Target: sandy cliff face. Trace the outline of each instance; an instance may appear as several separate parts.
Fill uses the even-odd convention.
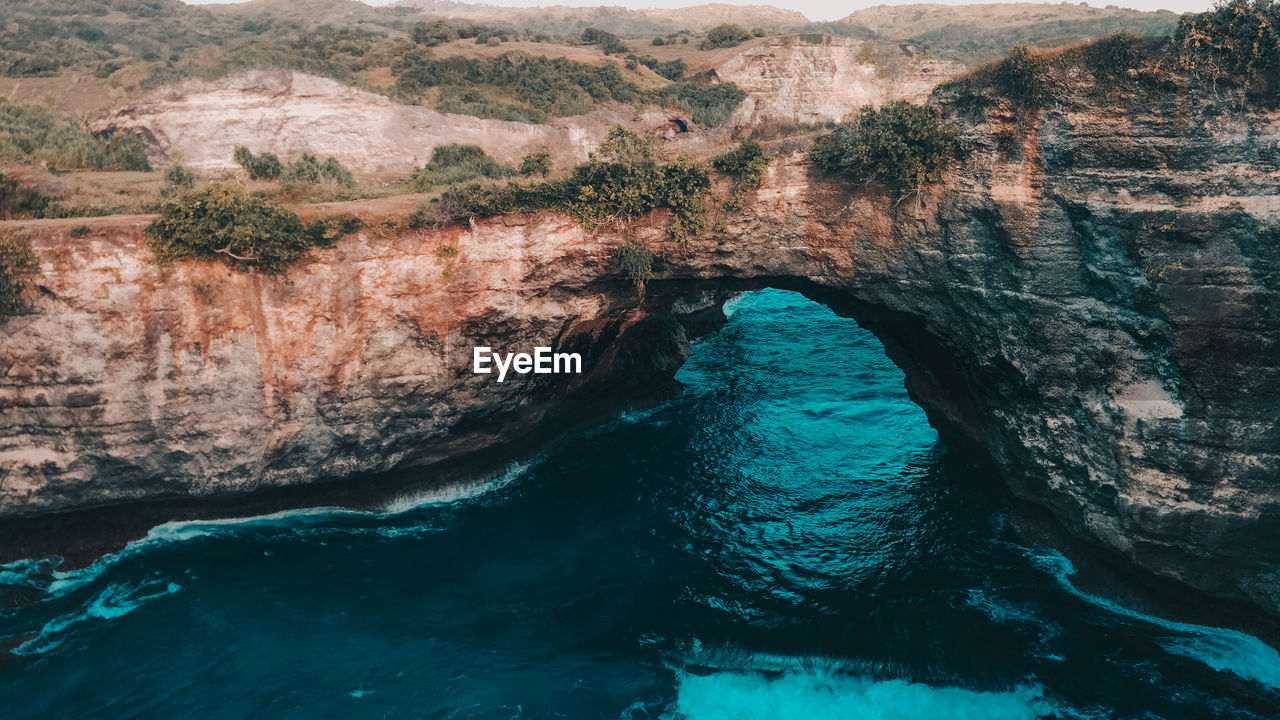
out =
[[[183,263],[164,273],[147,263],[139,217],[96,221],[90,238],[71,241],[61,220],[32,224],[44,273],[28,293],[29,310],[0,323],[0,514],[13,517],[147,498],[225,495],[419,463],[492,447],[595,396],[626,393],[670,377],[685,356],[688,337],[732,290],[773,285],[799,289],[855,317],[878,334],[937,426],[987,448],[1015,494],[1046,508],[1072,533],[1123,555],[1143,568],[1220,596],[1243,598],[1280,615],[1280,312],[1280,113],[1227,109],[1173,94],[1158,102],[1112,103],[1104,111],[1068,101],[1017,126],[997,111],[950,111],[969,153],[949,184],[897,205],[882,195],[815,181],[801,151],[774,158],[766,185],[727,224],[727,240],[703,235],[662,262],[643,297],[615,272],[610,259],[620,237],[588,234],[562,216],[509,217],[387,239],[368,232],[310,256],[281,279],[233,273],[218,265]],[[525,375],[501,383],[468,371],[473,345],[518,349],[547,344],[585,354],[583,376]],[[658,242],[665,220],[655,217],[640,233]],[[1012,128],[1018,142],[997,143],[995,132]]]
[[[602,110],[584,116],[538,125],[439,113],[427,108],[398,104],[383,96],[349,87],[331,79],[282,71],[256,71],[213,82],[189,81],[158,89],[139,100],[88,121],[89,130],[125,132],[141,136],[158,165],[176,161],[203,172],[237,169],[231,155],[238,144],[259,152],[273,152],[288,160],[308,151],[324,156],[332,155],[354,171],[408,173],[428,161],[435,145],[451,143],[476,143],[502,162],[517,163],[524,154],[549,146],[563,163],[581,162],[612,125],[637,123],[632,111]]]
[[[748,98],[735,113],[732,122],[744,126],[755,126],[769,123],[809,125],[838,121],[863,105],[877,105],[900,99],[922,102],[938,84],[957,76],[962,69],[958,63],[928,59],[906,51],[896,44],[824,36],[822,43],[807,43],[802,36],[785,36],[745,50],[715,68],[719,79],[733,82],[748,92]]]

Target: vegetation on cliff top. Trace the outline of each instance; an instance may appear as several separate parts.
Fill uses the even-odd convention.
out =
[[[104,171],[147,171],[151,170],[143,145],[136,137],[125,135],[101,137],[86,133],[71,116],[51,111],[38,105],[17,103],[0,98],[0,159],[44,164],[51,169],[66,170],[82,169]]]
[[[745,29],[735,24],[721,24],[709,30],[704,40],[700,43],[699,47],[704,50],[738,46],[753,36]]]
[[[305,226],[295,213],[249,193],[241,187],[215,183],[201,190],[182,193],[163,202],[158,217],[145,229],[145,237],[158,263],[164,265],[180,259],[219,261],[239,270],[259,270],[269,273],[278,273],[310,248],[331,246],[341,236],[357,229],[360,223],[353,217],[324,218]]]
[[[431,161],[411,174],[410,185],[416,192],[424,192],[433,188],[482,179],[499,179],[517,175],[516,169],[498,162],[484,151],[480,146],[472,144],[447,144],[435,147],[432,151]],[[537,171],[533,166],[537,161],[531,161],[531,173]]]
[[[39,263],[31,249],[28,239],[22,234],[11,232],[0,234],[0,316],[10,314],[19,307],[21,301],[20,294],[25,285],[25,277],[39,272]]]
[[[1045,51],[1024,43],[1015,45],[1007,57],[944,86],[943,90],[959,91],[958,97],[977,107],[1003,99],[1022,111],[1044,107],[1092,84],[1092,90],[1108,93],[1125,87],[1163,94],[1176,87],[1191,89],[1210,87],[1216,93],[1221,84],[1242,88],[1255,98],[1273,101],[1280,86],[1280,3],[1276,0],[1222,0],[1210,11],[1182,16],[1173,36],[1162,41],[1123,32],[1065,50]],[[1100,96],[1093,92],[1088,96],[1096,101]]]
[[[435,109],[495,119],[542,123],[556,117],[585,114],[604,102],[649,103],[679,107],[690,113],[698,125],[713,126],[723,122],[747,95],[733,83],[711,83],[703,79],[680,81],[646,92],[624,77],[622,70],[611,62],[592,64],[559,57],[541,57],[511,51],[492,58],[472,58],[457,56],[438,58],[427,48],[418,48],[401,55],[392,67],[397,89],[405,100],[420,101],[432,88],[436,91]],[[655,70],[677,81],[687,69],[683,61],[659,62],[652,58],[646,58]]]
[[[252,180],[279,180],[284,187],[294,189],[317,185],[352,187],[355,183],[352,173],[335,158],[331,156],[322,162],[313,154],[308,152],[302,153],[297,160],[287,164],[282,163],[275,154],[268,152],[255,154],[246,147],[240,146],[234,149],[233,158],[244,169]]]
[[[492,58],[470,58],[458,56],[436,58],[430,50],[419,48],[405,53],[391,66],[397,88],[406,99],[420,99],[429,88],[439,88],[436,108],[444,112],[462,113],[498,119],[542,123],[554,117],[583,114],[605,101],[632,102],[640,95],[636,85],[625,80],[619,67],[611,62],[597,65],[557,57],[551,58],[511,52]]]
[[[585,163],[578,166],[566,178],[532,183],[510,182],[504,185],[471,184],[445,191],[434,210],[419,213],[414,220],[415,225],[440,224],[470,217],[490,217],[507,213],[558,210],[576,218],[591,228],[615,221],[629,220],[659,208],[670,209],[677,218],[671,229],[672,237],[681,238],[698,233],[705,227],[706,208],[705,195],[711,183],[706,170],[691,159],[684,158],[665,164],[657,163],[647,139],[630,130],[615,126]]]
[[[1049,4],[932,5],[924,13],[919,6],[907,5],[898,6],[880,5],[856,11],[842,23],[879,39],[908,43],[938,57],[969,63],[979,63],[1003,56],[1014,44],[1025,43],[1045,48],[1070,46],[1123,31],[1140,36],[1167,37],[1179,23],[1179,14],[1167,11],[1146,12],[1112,5],[1104,8],[1071,3]],[[828,22],[823,29],[829,32],[840,32]]]
[[[878,109],[871,106],[862,107],[851,121],[841,124],[832,132],[817,139],[811,151],[812,160],[824,171],[853,182],[882,185],[900,198],[915,192],[925,184],[941,181],[945,170],[956,160],[958,149],[956,129],[942,122],[934,109],[897,100]]]
[[[1263,90],[1275,90],[1280,84],[1280,3],[1275,0],[1226,0],[1219,2],[1211,11],[1182,17],[1172,40],[1173,46],[1182,67],[1216,81],[1222,78],[1239,77],[1247,87]]]

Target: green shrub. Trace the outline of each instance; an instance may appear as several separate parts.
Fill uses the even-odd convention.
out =
[[[1138,40],[1137,36],[1127,32],[1122,32],[1107,37],[1086,48],[1086,61],[1094,75],[1095,81],[1104,86],[1113,84],[1124,79],[1129,70],[1137,68],[1139,56],[1135,44]]]
[[[339,239],[360,229],[362,222],[357,216],[347,213],[318,219],[306,225],[305,231],[310,242],[313,246],[323,248],[332,247]]]
[[[414,172],[410,179],[411,185],[416,192],[424,192],[434,187],[445,186],[485,178],[502,178],[516,175],[516,170],[499,162],[490,156],[480,146],[469,144],[448,144],[435,147],[432,152],[431,161]]]
[[[1035,47],[1027,43],[1020,43],[1013,46],[1009,54],[995,69],[995,81],[1002,94],[1017,105],[1028,108],[1039,108],[1050,100],[1052,95],[1042,62],[1035,54]]]
[[[43,162],[51,168],[66,170],[80,169],[99,171],[151,171],[144,147],[139,139],[130,135],[95,136],[86,132],[69,116],[52,112],[37,105],[16,103],[0,98],[0,159],[8,159],[20,162]]]
[[[377,233],[381,236],[386,237],[392,237],[399,233],[403,227],[399,219],[392,217],[388,217],[380,221],[376,228]]]
[[[489,59],[466,58],[458,56],[437,59],[426,49],[415,49],[401,55],[392,66],[397,89],[408,98],[418,98],[427,88],[440,87],[440,101],[436,108],[443,112],[457,112],[498,119],[542,123],[553,117],[584,114],[600,103],[609,101],[632,102],[640,95],[635,85],[625,80],[617,66],[612,63],[594,65],[566,59],[508,53]]]
[[[284,166],[275,154],[266,152],[256,155],[251,152],[247,147],[239,146],[234,150],[233,158],[240,166],[246,170],[252,180],[272,180],[280,178],[284,170]]]
[[[710,184],[706,170],[687,157],[666,165],[655,162],[647,139],[620,127],[614,127],[585,164],[577,166],[568,178],[531,184],[511,182],[503,186],[476,184],[464,185],[447,190],[431,210],[421,209],[409,220],[420,226],[443,224],[470,217],[488,217],[515,212],[554,210],[572,215],[590,229],[609,222],[629,220],[659,208],[671,209],[677,219],[670,231],[676,239],[700,232],[705,226],[706,211],[705,196]]]
[[[26,236],[12,232],[0,234],[0,316],[11,313],[19,307],[21,302],[21,293],[25,285],[24,277],[39,273],[39,264]]]
[[[447,20],[437,20],[429,23],[423,22],[416,23],[413,27],[411,34],[414,42],[422,45],[431,46],[443,44],[459,38],[459,34],[455,25]]]
[[[703,127],[713,127],[727,120],[746,97],[746,92],[733,83],[729,82],[710,84],[703,82],[690,81],[676,83],[650,92],[647,98],[656,104],[679,107],[689,113],[694,122]]]
[[[272,273],[280,271],[312,245],[297,214],[247,193],[242,187],[215,183],[201,191],[186,193],[163,204],[158,217],[145,229],[146,239],[158,263],[165,264],[181,259],[220,261],[240,270],[257,269]]]
[[[541,177],[545,177],[549,174],[551,166],[551,154],[547,149],[542,149],[537,151],[526,154],[522,159],[519,168],[519,174],[526,176],[530,176],[537,175]]]
[[[704,50],[737,46],[753,37],[748,31],[738,25],[730,24],[721,24],[709,30],[705,39],[698,47]]]
[[[651,45],[656,46],[662,46],[666,44],[666,42],[663,37],[659,36],[655,36],[651,42]]]
[[[1271,85],[1280,80],[1280,3],[1275,0],[1225,0],[1208,12],[1182,16],[1172,41],[1179,62],[1185,69],[1203,72],[1213,78],[1233,75],[1240,76],[1248,86],[1260,83]]]
[[[586,28],[581,35],[581,41],[585,44],[599,45],[601,49],[606,55],[626,53],[629,49],[617,36],[612,33],[594,28]]]
[[[70,238],[79,239],[86,237],[91,234],[92,230],[89,225],[82,224],[78,224],[70,228],[69,232]]]
[[[647,242],[635,237],[631,237],[624,241],[616,250],[616,259],[619,270],[627,276],[635,285],[639,289],[644,287],[648,280],[652,279],[652,269],[655,256]]]
[[[298,159],[286,165],[280,175],[281,184],[288,188],[297,188],[318,185],[324,185],[350,187],[355,185],[353,174],[335,158],[331,156],[322,162],[309,152],[304,152]]]
[[[651,56],[641,56],[636,58],[639,63],[649,68],[662,77],[669,80],[676,81],[683,77],[687,70],[687,65],[684,60],[679,59],[663,62]]]
[[[758,142],[754,140],[745,140],[734,150],[718,155],[712,160],[712,167],[718,171],[735,179],[735,186],[746,188],[759,187],[763,182],[768,167],[768,163]]]
[[[955,129],[943,123],[932,109],[898,100],[879,109],[868,106],[861,108],[853,120],[838,126],[832,133],[818,138],[811,151],[811,157],[822,170],[854,182],[879,183],[901,198],[910,194],[926,183],[941,181],[944,172],[954,161],[958,151],[957,134]]]
[[[170,195],[193,189],[195,181],[195,175],[187,168],[181,164],[173,163],[164,172],[161,190],[161,195]]]

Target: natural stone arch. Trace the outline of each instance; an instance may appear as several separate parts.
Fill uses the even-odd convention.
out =
[[[1088,182],[1008,163],[989,166],[994,140],[988,155],[976,153],[951,184],[895,204],[883,195],[815,181],[802,151],[775,157],[767,181],[723,230],[675,248],[642,294],[613,268],[620,232],[588,233],[563,215],[509,216],[386,239],[368,231],[311,254],[282,280],[233,272],[220,265],[184,263],[162,273],[150,264],[136,218],[95,219],[89,242],[70,242],[67,222],[36,223],[33,245],[45,266],[23,314],[4,320],[0,352],[8,367],[0,386],[0,517],[27,517],[128,502],[224,498],[355,477],[342,486],[365,491],[369,474],[488,452],[550,425],[587,403],[652,391],[684,362],[689,336],[713,327],[718,305],[733,291],[768,285],[798,290],[856,318],[879,337],[935,423],[986,448],[1016,495],[1046,507],[1065,528],[1146,568],[1219,596],[1241,598],[1280,614],[1275,578],[1280,432],[1275,411],[1280,384],[1273,356],[1280,320],[1273,311],[1280,244],[1271,205],[1219,202],[1135,203],[1092,176]],[[587,371],[578,377],[537,376],[501,385],[468,372],[472,345],[524,348],[544,343],[585,353]],[[659,243],[668,219],[655,215],[631,230]],[[1108,181],[1131,192],[1148,177],[1138,172]],[[1183,219],[1176,238],[1163,230],[1171,212]]]

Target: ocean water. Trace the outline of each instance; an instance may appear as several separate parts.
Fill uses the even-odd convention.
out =
[[[36,558],[0,567],[0,673],[0,718],[30,718],[585,718],[997,720],[1044,718],[1280,718],[1280,654],[1248,635],[1150,618],[1076,589],[1069,562],[1049,549],[1021,546],[1006,525],[1005,494],[987,466],[943,444],[902,389],[902,377],[868,331],[793,293],[763,290],[731,302],[728,326],[701,341],[679,376],[686,389],[676,397],[594,429],[483,482],[401,497],[380,512],[314,509],[243,520],[172,523],[85,569],[61,572],[56,558]]]

